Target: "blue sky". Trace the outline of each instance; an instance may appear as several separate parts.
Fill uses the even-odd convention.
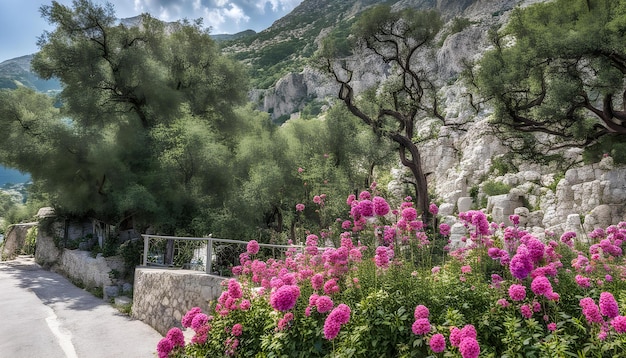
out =
[[[108,0],[115,6],[117,18],[128,18],[144,13],[149,13],[153,16],[165,21],[174,21],[184,18],[192,19],[203,18],[205,26],[211,27],[211,34],[228,33],[232,34],[249,29],[259,32],[269,27],[276,20],[287,14],[303,1],[301,0]],[[50,5],[53,0],[0,0],[0,62],[13,58],[34,53],[39,50],[36,45],[37,37],[41,35],[44,30],[52,30],[45,20],[40,17],[39,9],[40,5]],[[62,4],[71,6],[72,0],[56,0]],[[95,3],[104,4],[106,0],[90,0]]]

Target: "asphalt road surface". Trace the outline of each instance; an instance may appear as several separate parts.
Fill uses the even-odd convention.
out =
[[[138,320],[134,320],[122,314],[109,304],[72,284],[63,276],[43,269],[29,257],[21,257],[15,260],[0,262],[0,358],[116,358],[120,357],[129,358],[156,357],[156,346],[162,336],[152,328]]]

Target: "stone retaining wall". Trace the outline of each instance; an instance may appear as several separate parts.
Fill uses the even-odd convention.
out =
[[[200,307],[204,312],[208,311],[210,301],[217,299],[222,292],[221,284],[225,279],[218,276],[208,275],[202,272],[189,270],[163,269],[144,267],[138,267],[135,271],[135,275],[132,314],[133,318],[138,319],[151,326],[164,336],[171,327],[181,327],[181,319],[188,310],[196,306]]]
[[[122,273],[124,269],[124,263],[120,258],[114,257],[103,257],[99,255],[95,258],[91,257],[91,253],[86,251],[74,250],[70,250],[64,249],[60,258],[57,263],[56,270],[64,272],[68,277],[81,283],[86,287],[91,288],[98,287],[103,289],[114,284],[113,279],[112,271],[115,270]]]

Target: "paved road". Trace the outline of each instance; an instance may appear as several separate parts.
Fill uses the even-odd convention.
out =
[[[0,358],[116,358],[120,357],[129,358],[156,357],[156,345],[162,336],[149,326],[137,320],[132,320],[104,301],[73,285],[63,276],[43,269],[30,258],[22,257],[12,261],[0,262]]]

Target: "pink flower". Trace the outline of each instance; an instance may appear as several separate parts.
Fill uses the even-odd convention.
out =
[[[417,216],[417,212],[414,208],[410,207],[403,209],[401,215],[404,220],[408,222],[415,220],[416,220]]]
[[[471,273],[472,271],[472,270],[471,266],[467,265],[465,265],[461,267],[461,272],[464,274]]]
[[[365,217],[372,217],[374,214],[374,206],[373,202],[367,199],[366,199],[359,202],[358,209],[361,215]]]
[[[297,203],[299,204],[296,204],[296,211],[301,212],[305,209],[305,205],[301,203]]]
[[[460,329],[456,327],[451,327],[450,330],[450,334],[449,338],[452,346],[457,347],[458,347],[460,343],[462,338],[463,338],[461,334],[461,329]]]
[[[599,306],[601,314],[609,318],[613,318],[619,315],[619,307],[613,295],[609,292],[601,292],[599,300]]]
[[[527,319],[529,319],[532,317],[533,313],[533,312],[532,308],[528,305],[525,304],[520,307],[520,311],[523,317]]]
[[[556,323],[552,322],[548,324],[547,327],[548,330],[553,332],[556,331],[557,327]]]
[[[516,284],[512,284],[509,288],[508,292],[511,299],[511,300],[516,301],[523,301],[526,296],[526,288],[522,285]]]
[[[202,312],[201,308],[197,307],[194,307],[188,311],[184,316],[181,321],[182,326],[186,328],[192,327],[191,326],[191,324],[193,319],[195,315]]]
[[[297,169],[298,173],[301,173],[305,170],[301,167],[300,167]]]
[[[334,279],[329,279],[324,285],[324,292],[329,295],[337,293],[340,291],[340,287],[338,285],[336,280]]]
[[[591,286],[591,282],[590,278],[585,277],[581,275],[576,275],[575,278],[576,283],[581,287],[584,288],[588,288]]]
[[[438,333],[434,335],[430,339],[429,343],[430,349],[435,353],[439,353],[443,352],[446,348],[446,343],[445,338],[442,334]]]
[[[317,291],[318,290],[319,290],[323,287],[324,283],[324,278],[322,274],[319,273],[314,275],[311,278],[311,284],[313,289]]]
[[[362,191],[359,195],[359,199],[362,200],[367,200],[371,198],[371,194],[367,191]]]
[[[157,346],[157,350],[159,357],[160,358],[166,358],[169,354],[174,348],[174,344],[173,343],[170,339],[166,338],[162,338],[158,343]]]
[[[248,310],[251,306],[251,304],[249,300],[245,299],[243,299],[240,304],[240,309],[244,311]]]
[[[293,285],[284,285],[280,287],[270,295],[270,305],[275,309],[279,311],[287,311],[291,309],[295,306],[296,302],[300,295],[300,287]]]
[[[344,304],[340,304],[334,309],[331,312],[327,317],[325,321],[323,331],[324,331],[324,335],[327,340],[332,340],[338,335],[341,325],[345,324],[349,321],[350,317],[351,310],[348,306]]]
[[[199,328],[194,335],[191,340],[191,343],[196,344],[205,344],[208,337],[208,333],[210,329],[210,326],[206,325]]]
[[[237,337],[241,335],[243,331],[243,328],[241,324],[237,323],[238,324],[233,325],[231,332],[233,336]]]
[[[553,290],[550,282],[547,277],[543,276],[539,276],[534,279],[531,284],[531,290],[537,295],[546,295],[552,292]]]
[[[346,201],[347,205],[352,206],[352,203],[356,200],[356,196],[354,194],[350,194],[352,195],[349,195]]]
[[[429,206],[429,212],[433,215],[437,215],[439,210],[436,204],[432,203]]]
[[[611,320],[611,325],[615,330],[618,333],[623,334],[621,333],[626,333],[626,316],[617,316]]]
[[[166,336],[166,338],[170,340],[174,346],[174,347],[178,346],[183,347],[185,344],[185,340],[183,332],[177,327],[174,327],[169,330]]]
[[[205,325],[208,321],[208,317],[206,314],[202,313],[197,313],[199,314],[195,315],[191,323],[191,328],[195,331],[196,331],[201,327]]]
[[[293,319],[293,313],[289,312],[288,312],[278,321],[277,326],[277,330],[281,331],[286,329],[287,327],[288,329],[289,324]],[[310,310],[310,306],[306,308]],[[308,316],[306,317],[310,316],[310,312]]]
[[[424,335],[430,332],[431,326],[429,320],[426,318],[418,318],[420,319],[416,319],[412,326],[412,332],[416,335]]]
[[[602,317],[598,306],[597,306],[592,298],[587,297],[579,300],[579,305],[582,309],[582,311],[588,323],[592,324],[595,323],[600,323],[604,322]]]
[[[248,242],[247,247],[247,253],[250,255],[254,255],[258,253],[259,251],[259,244],[256,240],[252,240]]]
[[[421,318],[425,318],[428,319],[429,317],[429,310],[426,306],[422,305],[419,305],[415,307],[414,313],[414,317],[416,320]]]
[[[459,351],[461,354],[462,358],[477,358],[480,353],[480,346],[475,338],[464,338],[459,345]]]
[[[377,267],[382,268],[387,268],[389,265],[390,260],[389,255],[389,251],[387,247],[383,246],[378,246],[376,250],[376,253],[374,259]]]
[[[545,251],[545,244],[538,239],[529,235],[525,243],[528,250],[528,254],[534,264],[540,262],[544,255]]]
[[[316,299],[315,304],[317,307],[317,311],[320,313],[325,313],[333,309],[334,304],[331,298],[327,296],[320,296]]]
[[[229,296],[235,299],[241,298],[243,294],[242,291],[241,287],[239,283],[236,279],[230,279],[228,283],[228,292]]]
[[[352,222],[350,220],[346,220],[344,221],[343,221],[341,225],[342,229],[347,230],[351,228],[351,226]]]
[[[451,232],[451,226],[445,223],[443,223],[439,225],[439,231],[442,236],[449,236]]]
[[[524,244],[523,244],[518,247],[516,254],[512,257],[510,262],[509,269],[512,275],[516,278],[522,280],[526,278],[533,269],[533,263],[528,250]]]
[[[510,304],[510,303],[505,299],[499,299],[497,302],[498,305],[504,308],[505,308],[511,305]]]
[[[462,340],[466,338],[471,338],[476,339],[477,337],[477,332],[474,326],[470,324],[468,324],[463,327],[460,332],[461,336],[461,340]]]
[[[384,216],[389,213],[390,209],[389,205],[388,204],[384,198],[377,196],[375,196],[372,200],[374,208],[374,213],[378,216]]]
[[[573,247],[573,243],[572,239],[576,238],[577,233],[569,231],[571,232],[566,232],[560,237],[560,241],[567,245],[571,247]]]

